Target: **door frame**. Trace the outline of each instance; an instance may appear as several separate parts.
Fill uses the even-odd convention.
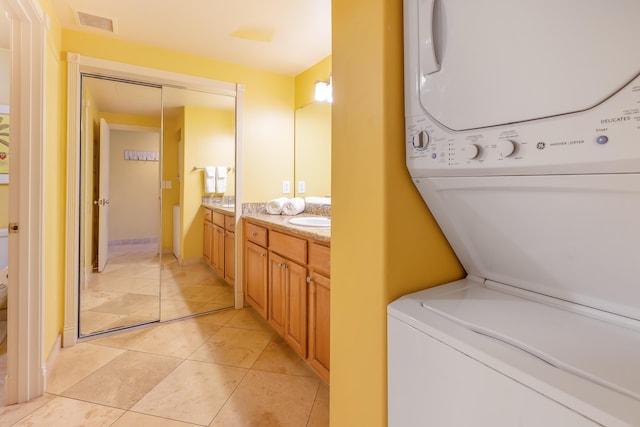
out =
[[[242,116],[244,87],[242,84],[226,82],[112,61],[84,56],[71,52],[67,55],[68,69],[68,103],[67,107],[68,129],[67,169],[66,250],[66,269],[64,327],[62,341],[62,347],[74,346],[78,339],[79,261],[80,187],[80,143],[81,75],[85,73],[153,84],[203,91],[211,93],[236,97],[236,206],[242,206],[242,181],[238,172],[242,170]],[[236,222],[238,222],[242,211],[236,208]],[[236,296],[236,309],[240,302]],[[236,280],[236,295],[239,287]],[[236,265],[236,279],[238,270]]]
[[[9,233],[9,266],[11,272],[7,304],[12,308],[8,312],[7,345],[7,380],[5,386],[5,404],[21,403],[44,394],[46,371],[44,357],[44,306],[43,302],[44,288],[43,272],[44,268],[44,158],[46,81],[45,58],[46,53],[47,19],[36,0],[2,0],[9,13],[12,21],[10,104],[12,144],[9,195],[9,222],[17,222],[19,227],[18,233]]]

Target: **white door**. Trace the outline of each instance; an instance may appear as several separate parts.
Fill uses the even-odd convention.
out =
[[[108,124],[104,119],[100,119],[100,144],[99,175],[99,193],[98,200],[93,202],[97,204],[99,212],[99,216],[98,259],[98,271],[102,273],[108,260],[108,237],[109,191],[109,170],[110,164],[109,160],[110,152],[110,129]]]

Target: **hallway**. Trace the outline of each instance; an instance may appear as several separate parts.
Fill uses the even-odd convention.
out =
[[[230,310],[121,333],[86,341],[61,351],[47,385],[47,394],[25,404],[0,407],[0,427],[11,426],[149,426],[329,426],[329,388],[301,358],[249,307],[239,311]]]

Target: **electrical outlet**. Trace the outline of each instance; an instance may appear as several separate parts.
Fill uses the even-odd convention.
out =
[[[300,193],[300,194],[305,193],[306,190],[305,181],[298,181],[298,188],[297,192]]]
[[[284,180],[282,184],[282,193],[285,194],[289,194],[290,192],[290,181],[286,180]]]

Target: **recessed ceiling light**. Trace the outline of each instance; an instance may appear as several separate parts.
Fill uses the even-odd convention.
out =
[[[107,18],[91,14],[84,12],[77,11],[77,20],[80,25],[86,26],[114,33],[117,30],[113,19]]]

